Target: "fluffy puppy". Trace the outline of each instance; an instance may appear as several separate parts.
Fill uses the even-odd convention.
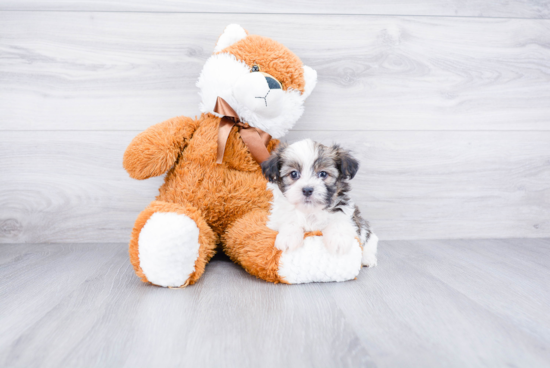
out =
[[[296,249],[303,244],[305,232],[322,231],[324,244],[331,253],[346,254],[359,238],[363,250],[363,265],[376,266],[377,236],[370,231],[368,222],[362,218],[359,209],[348,197],[350,186],[348,182],[356,175],[360,163],[346,150],[337,145],[329,147],[308,139],[289,145],[281,144],[268,160],[262,163],[262,172],[269,182],[267,187],[273,191],[274,198],[267,226],[279,232],[274,246],[283,251]]]

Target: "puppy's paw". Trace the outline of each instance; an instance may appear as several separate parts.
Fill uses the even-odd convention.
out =
[[[373,233],[371,233],[369,239],[363,247],[362,264],[368,267],[373,267],[377,265],[377,259],[376,252],[377,254],[378,237]]]
[[[275,241],[275,247],[280,250],[285,251],[291,251],[296,249],[302,246],[304,238],[304,232],[299,228],[281,229],[278,234]]]
[[[323,231],[323,241],[326,247],[331,253],[340,254],[344,254],[348,253],[353,245],[357,243],[355,237],[355,233],[351,233],[351,235],[349,231],[343,231],[329,228]]]
[[[377,264],[377,258],[376,254],[367,252],[364,251],[362,257],[362,265],[368,267],[375,267]]]

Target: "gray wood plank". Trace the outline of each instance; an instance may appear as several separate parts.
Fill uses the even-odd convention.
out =
[[[382,239],[468,238],[543,237],[550,237],[550,179],[550,132],[313,132],[295,131],[288,136],[290,142],[308,137],[329,144],[336,141],[353,150],[362,163],[358,176],[352,182],[352,196]],[[138,214],[155,196],[162,181],[161,177],[140,181],[131,180],[121,166],[122,156],[127,145],[138,132],[3,132],[0,139],[0,243],[35,242],[127,242],[134,221]]]
[[[550,276],[550,267],[539,267],[536,279],[511,266],[520,265],[525,269],[539,261],[550,262],[550,239],[515,239],[509,240],[382,241],[380,245],[378,268],[362,270],[357,280],[341,283],[295,285],[273,285],[256,279],[231,262],[215,260],[208,265],[204,277],[195,285],[184,289],[170,290],[142,284],[135,276],[127,259],[126,244],[1,244],[0,253],[19,254],[12,259],[0,261],[0,365],[14,367],[82,367],[200,366],[205,367],[298,367],[309,366],[332,367],[465,367],[509,366],[524,367],[545,367],[549,365],[550,322],[547,311],[550,291],[545,282]]]
[[[550,254],[550,239],[539,239],[540,243],[527,241],[523,239],[506,239],[505,241],[481,240],[473,242],[465,240],[448,243],[444,241],[410,241],[411,250],[404,258],[402,253],[396,256],[407,261],[413,257],[416,265],[489,311],[504,320],[511,321],[522,328],[526,334],[537,337],[542,342],[541,347],[550,345],[550,314],[545,310],[540,308],[541,303],[546,303],[545,298],[550,292],[550,286],[542,281],[547,277],[549,269],[546,259]],[[439,262],[448,262],[447,268],[433,266]],[[467,278],[459,277],[465,272],[469,273]],[[503,301],[495,304],[494,297]],[[423,257],[425,253],[430,253],[430,258]],[[483,280],[482,284],[475,280]]]
[[[18,10],[35,11],[39,10],[86,11],[192,12],[211,13],[256,13],[260,14],[273,13],[338,14],[376,14],[409,15],[494,17],[550,18],[550,5],[544,1],[528,0],[516,0],[508,1],[504,0],[490,1],[477,0],[471,1],[458,0],[442,1],[435,0],[393,1],[389,2],[381,0],[372,1],[346,0],[337,1],[323,0],[316,1],[306,0],[296,1],[286,0],[272,1],[262,0],[258,1],[242,0],[227,2],[216,0],[191,1],[159,0],[153,2],[144,0],[113,0],[106,2],[101,2],[86,0],[77,2],[70,0],[41,1],[37,0],[4,0],[0,5],[0,10]]]
[[[281,41],[319,72],[319,86],[308,100],[304,116],[296,126],[297,130],[550,130],[550,20],[367,16],[216,14],[33,12],[0,12],[0,130],[139,130],[173,115],[197,115],[198,99],[195,81],[217,38],[227,24],[237,22],[249,30]]]
[[[345,301],[338,304],[347,319],[356,321],[355,330],[361,340],[370,348],[369,353],[379,367],[435,366],[478,367],[498,366],[543,367],[548,365],[550,356],[547,347],[550,340],[550,322],[546,306],[550,300],[550,290],[545,283],[550,271],[548,267],[540,270],[539,278],[526,277],[524,273],[500,264],[500,259],[510,256],[509,250],[518,245],[525,249],[536,247],[543,249],[546,262],[550,256],[550,242],[547,238],[542,246],[532,240],[518,239],[513,246],[497,240],[431,241],[398,241],[381,243],[378,267],[360,275],[359,280],[364,282],[329,285],[330,293],[337,301]],[[525,251],[516,259],[529,267],[537,259]],[[535,296],[528,292],[533,289],[541,290]]]
[[[19,256],[11,260],[0,263],[1,276],[0,299],[7,302],[1,306],[0,341],[0,366],[15,366],[7,363],[7,360],[16,359],[20,351],[25,349],[37,339],[47,339],[54,345],[78,344],[78,337],[62,333],[46,321],[60,315],[58,311],[63,309],[80,310],[88,315],[93,307],[93,303],[101,303],[99,299],[91,300],[92,304],[82,308],[77,301],[69,299],[72,293],[87,295],[89,287],[96,288],[103,286],[102,293],[109,293],[109,283],[117,285],[114,272],[107,273],[114,259],[118,269],[132,267],[126,263],[119,262],[122,258],[127,256],[127,247],[122,244],[96,246],[92,245],[76,246],[69,244],[43,244],[40,250],[26,244],[12,246],[0,245],[0,253],[9,252],[11,247],[19,251]],[[45,350],[35,346],[37,354],[46,362],[50,359],[59,359],[65,352],[54,349]],[[50,329],[46,332],[37,334],[27,339],[23,334],[29,329],[45,323]],[[101,279],[95,280],[105,271],[105,283],[100,285]],[[84,327],[93,322],[81,318],[80,322]],[[22,334],[14,341],[14,331],[18,331]],[[3,349],[10,344],[9,350]],[[55,274],[55,279],[50,278]],[[37,363],[26,365],[31,366]]]
[[[136,132],[4,132],[0,138],[1,159],[0,196],[2,219],[0,226],[3,239],[7,238],[17,242],[30,242],[33,237],[42,242],[94,242],[98,237],[103,241],[129,241],[129,232],[137,215],[157,194],[163,179],[159,177],[143,182],[132,180],[122,167],[122,154]],[[34,235],[28,237],[30,229]]]
[[[1,278],[7,276],[19,285],[3,284],[0,288],[1,309],[11,311],[0,316],[2,335],[0,342],[0,366],[38,366],[45,367],[68,366],[129,366],[180,366],[183,362],[190,366],[224,367],[255,366],[260,362],[267,367],[296,366],[326,366],[365,367],[374,366],[365,349],[358,341],[348,322],[343,319],[334,301],[319,288],[299,288],[292,290],[256,280],[232,263],[218,262],[208,267],[208,272],[197,286],[184,290],[171,290],[152,287],[139,282],[131,269],[124,244],[89,244],[73,250],[71,259],[62,254],[54,265],[45,261],[40,270],[33,267],[26,277],[40,278],[33,283],[26,283],[2,268]],[[68,286],[66,278],[58,278],[58,264],[64,262],[74,276]],[[24,310],[18,309],[20,301],[6,298],[15,288],[22,297],[31,298]],[[85,263],[98,262],[93,272],[89,272],[88,267],[75,259],[85,258]],[[220,287],[220,280],[232,281]],[[311,304],[312,297],[319,303]],[[104,252],[110,253],[105,261]],[[244,296],[240,301],[236,295]]]

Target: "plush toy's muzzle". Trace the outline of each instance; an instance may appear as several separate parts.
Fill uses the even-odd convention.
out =
[[[236,82],[233,89],[233,96],[240,105],[256,115],[259,119],[272,119],[280,115],[283,107],[284,91],[282,90],[280,82],[273,77],[266,73],[256,72],[251,72],[240,77]]]

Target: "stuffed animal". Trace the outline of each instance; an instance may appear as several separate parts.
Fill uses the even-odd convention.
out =
[[[262,174],[260,163],[266,160],[279,141],[302,115],[304,102],[316,85],[317,75],[313,69],[303,65],[300,59],[283,45],[268,38],[250,34],[241,27],[233,24],[228,26],[218,40],[212,56],[206,61],[197,83],[201,99],[200,110],[202,114],[198,118],[176,117],[151,127],[134,138],[124,154],[123,165],[132,178],[141,180],[167,173],[156,199],[139,214],[132,232],[129,248],[131,262],[137,275],[145,282],[164,287],[183,287],[196,283],[204,272],[206,265],[215,253],[219,244],[229,257],[251,274],[266,281],[277,283],[296,283],[316,281],[340,281],[355,278],[361,267],[361,248],[358,243],[346,255],[334,255],[319,250],[320,233],[306,238],[302,249],[284,253],[274,246],[277,232],[267,227],[273,193],[266,189],[267,181]]]

